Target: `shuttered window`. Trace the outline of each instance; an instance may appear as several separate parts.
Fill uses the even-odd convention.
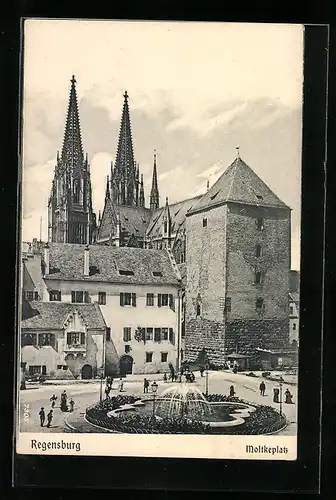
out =
[[[136,307],[136,293],[125,293],[121,292],[120,295],[120,306],[131,306]]]
[[[170,305],[169,304],[169,298],[168,294],[158,294],[158,307],[162,307]]]
[[[154,341],[156,342],[160,342],[161,340],[161,328],[155,328],[154,331]]]

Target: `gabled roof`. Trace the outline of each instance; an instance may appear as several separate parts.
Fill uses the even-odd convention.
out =
[[[38,254],[33,256],[28,257],[24,262],[24,266],[27,273],[34,287],[39,291],[45,290],[45,284],[43,278],[41,266],[41,255]],[[24,272],[24,280],[23,287],[28,289],[31,287],[27,286],[26,277]]]
[[[87,328],[92,329],[102,329],[106,327],[105,321],[97,303],[85,304],[74,304],[62,302],[50,302],[34,301],[30,303],[30,306],[40,314],[21,321],[21,329],[37,329],[41,328],[48,329],[63,329],[63,325],[69,314],[73,313],[77,310],[79,312],[86,324]]]
[[[289,209],[289,207],[276,196],[271,190],[245,162],[238,156],[203,197],[189,210],[187,215],[217,206],[230,202],[265,207],[284,208]]]
[[[143,237],[150,220],[152,212],[148,209],[143,207],[130,206],[126,205],[116,205],[110,198],[106,198],[102,219],[98,234],[98,241],[107,240],[116,233],[117,215],[118,213],[121,226],[121,233],[131,235],[133,234],[137,237]]]
[[[70,280],[132,284],[171,284],[178,285],[179,281],[166,250],[152,250],[128,247],[117,247],[98,245],[93,245],[89,247],[89,265],[93,271],[94,268],[99,271],[89,276],[84,276],[84,257],[85,245],[62,243],[50,243],[50,255],[49,259],[50,265],[50,273],[45,279]],[[119,270],[124,271],[133,272],[133,274],[127,275],[119,273]],[[154,271],[162,272],[162,276],[153,276]]]
[[[201,195],[188,199],[169,205],[170,214],[171,216],[171,232],[174,233],[178,230],[180,226],[184,223],[187,211],[191,209],[202,197],[204,195]],[[153,213],[147,229],[147,236],[150,238],[160,237],[162,235],[163,217],[165,207],[161,207]]]

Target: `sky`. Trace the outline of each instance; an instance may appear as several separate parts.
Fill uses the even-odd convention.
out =
[[[47,240],[47,206],[57,153],[62,147],[71,76],[75,74],[84,151],[88,153],[91,169],[94,211],[103,210],[106,177],[109,173],[111,160],[115,159],[124,92],[128,91],[135,157],[144,176],[146,202],[148,206],[153,160],[153,150],[157,150],[158,178],[161,204],[168,197],[171,203],[205,192],[207,180],[211,186],[234,160],[239,145],[242,158],[292,210],[292,269],[300,269],[301,133],[303,65],[303,29],[302,25],[131,21],[37,20],[29,19],[24,24],[23,147],[23,162],[22,239],[27,241],[40,236],[40,221],[42,216],[42,239]]]

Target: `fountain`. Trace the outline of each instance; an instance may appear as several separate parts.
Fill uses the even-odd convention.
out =
[[[206,400],[201,391],[197,388],[185,383],[184,384],[175,386],[168,388],[157,398],[157,402],[155,410],[155,415],[160,418],[180,418],[184,417],[201,421],[208,420],[213,413],[213,410],[211,406]]]

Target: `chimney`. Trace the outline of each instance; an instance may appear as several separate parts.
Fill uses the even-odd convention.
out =
[[[84,251],[84,276],[89,276],[89,247],[87,244]]]
[[[47,275],[49,274],[49,246],[47,242],[46,245],[44,247],[44,260],[45,270],[44,274]]]

